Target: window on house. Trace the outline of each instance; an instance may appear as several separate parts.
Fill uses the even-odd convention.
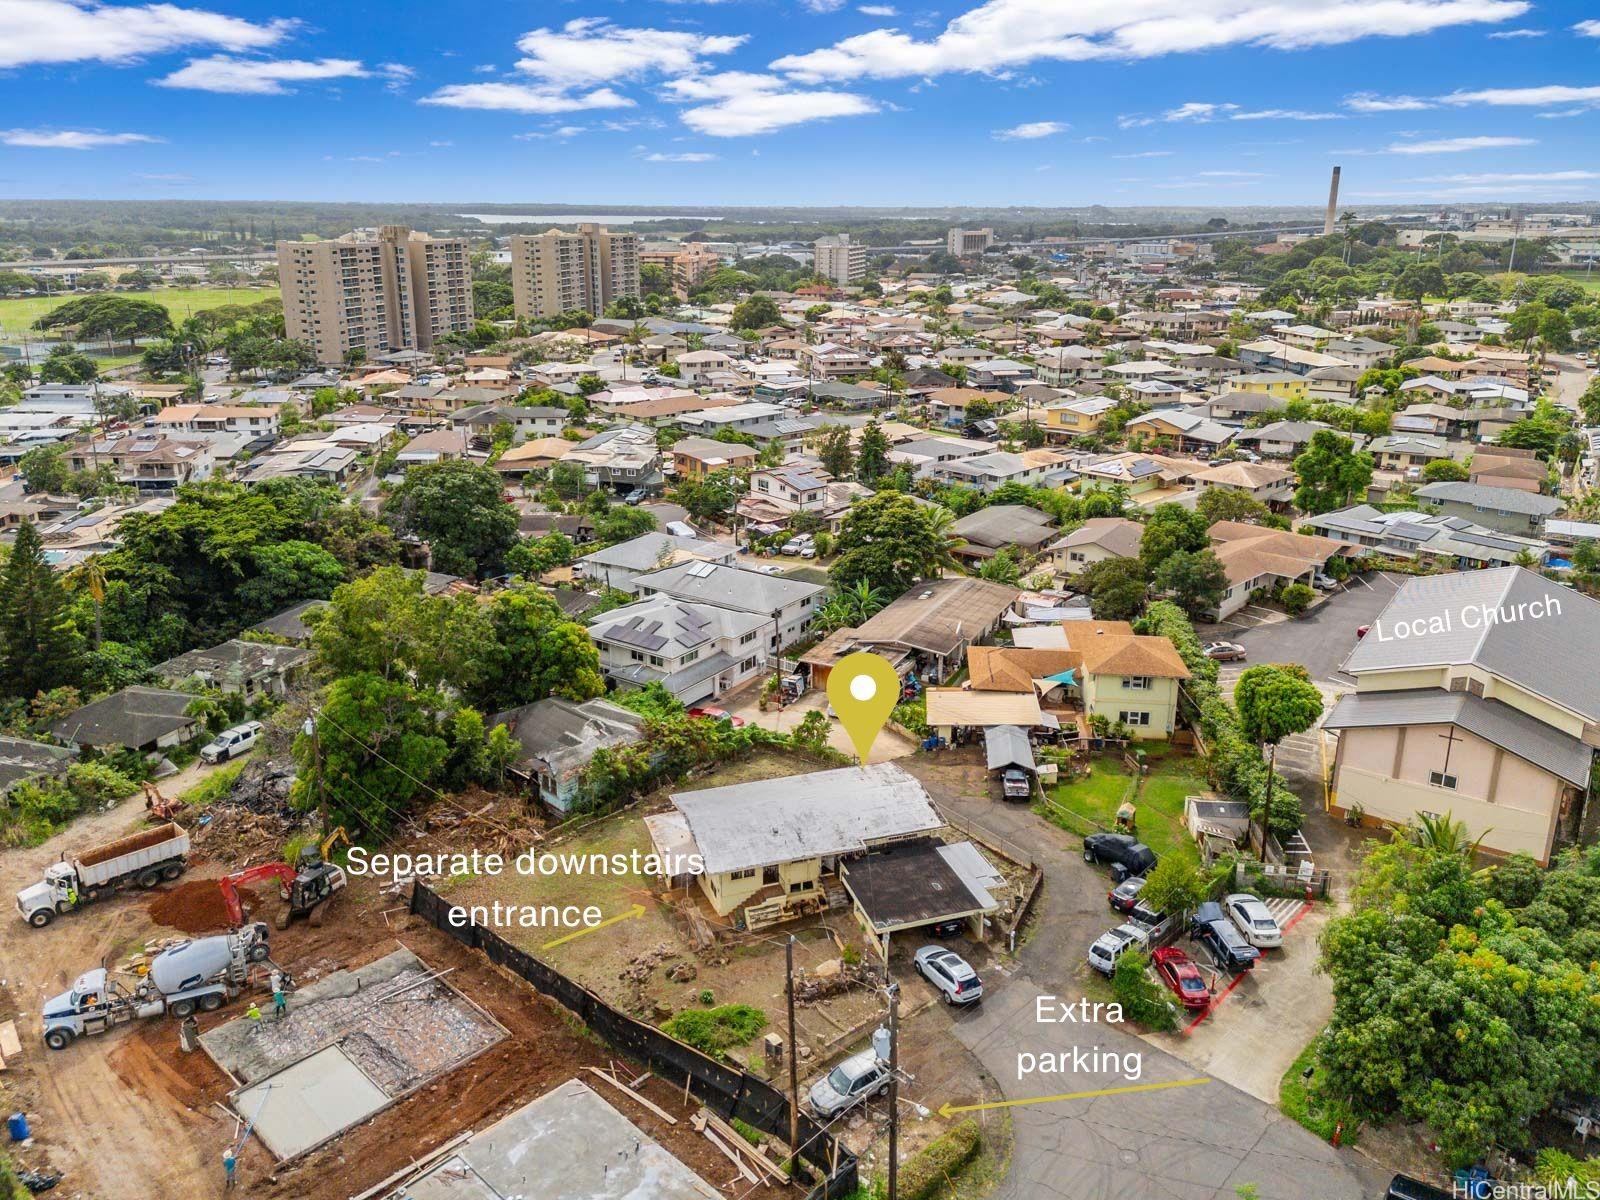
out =
[[[764,886],[779,883],[779,867],[776,865],[771,865],[763,868],[762,882]]]
[[[730,880],[740,880],[754,877],[755,873],[755,868],[749,868],[730,872],[729,875]]]
[[[1457,776],[1437,771],[1432,771],[1428,777],[1431,785],[1452,790],[1457,789]]]
[[[1118,718],[1121,723],[1131,726],[1146,727],[1151,724],[1151,714],[1146,711],[1121,711]]]
[[[1122,680],[1122,685],[1124,689],[1133,690],[1149,690],[1152,685],[1152,681],[1151,677],[1124,677]]]

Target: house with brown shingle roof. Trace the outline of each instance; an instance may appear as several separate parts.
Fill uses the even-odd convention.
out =
[[[1165,637],[1137,635],[1124,622],[1068,622],[1065,628],[1069,651],[1081,656],[1081,690],[1084,708],[1090,717],[1101,716],[1111,723],[1126,725],[1137,739],[1166,739],[1175,731],[1180,684],[1191,675],[1173,643]]]
[[[1253,590],[1297,583],[1312,584],[1315,575],[1332,558],[1356,548],[1329,538],[1289,532],[1241,522],[1220,521],[1210,526],[1211,549],[1221,562],[1227,575],[1229,587],[1214,619],[1221,620],[1246,605]]]
[[[1292,500],[1295,478],[1294,472],[1286,468],[1266,463],[1252,463],[1245,461],[1234,461],[1215,465],[1195,474],[1192,480],[1201,492],[1217,489],[1245,494],[1260,502],[1271,506],[1282,507]]]

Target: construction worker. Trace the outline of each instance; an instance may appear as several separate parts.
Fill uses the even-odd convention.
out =
[[[234,1147],[230,1144],[224,1151],[222,1156],[225,1175],[225,1190],[233,1190],[236,1185],[236,1166],[237,1162]]]
[[[280,979],[276,981],[273,990],[274,1012],[275,1020],[282,1020],[287,1014],[286,996]]]
[[[256,1002],[253,999],[247,1010],[246,1015],[252,1022],[259,1023],[262,1019],[262,1014]]]

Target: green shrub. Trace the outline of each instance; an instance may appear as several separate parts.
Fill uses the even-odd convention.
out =
[[[969,1119],[953,1127],[900,1166],[898,1174],[898,1192],[901,1200],[929,1200],[948,1182],[954,1179],[977,1155],[981,1147],[981,1133],[975,1121]]]
[[[760,1131],[735,1116],[731,1121],[731,1127],[752,1146],[759,1146],[761,1139]]]
[[[713,991],[709,988],[700,990],[698,994],[698,999],[701,1004],[709,1007],[715,1004],[715,997]]]
[[[731,1048],[747,1043],[767,1026],[766,1013],[749,1005],[729,1004],[706,1010],[683,1010],[662,1025],[663,1032],[713,1057],[724,1057]]]
[[[211,772],[195,785],[180,794],[179,800],[186,805],[205,807],[224,799],[231,791],[236,781],[247,765],[244,759]]]
[[[1163,988],[1148,974],[1149,957],[1142,952],[1129,949],[1119,957],[1112,979],[1112,991],[1126,1018],[1154,1031],[1170,1030],[1176,1027],[1176,1017]]]
[[[919,692],[914,698],[902,702],[892,709],[891,719],[918,739],[927,738],[931,731],[926,719],[926,699],[925,692]]]
[[[71,765],[66,774],[67,787],[85,808],[123,799],[137,790],[138,782],[129,778],[108,764],[97,762],[84,762]]]
[[[1281,601],[1286,611],[1292,616],[1298,616],[1308,608],[1315,596],[1314,590],[1306,584],[1296,583],[1283,589]]]

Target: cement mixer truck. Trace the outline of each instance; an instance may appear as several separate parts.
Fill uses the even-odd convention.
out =
[[[188,940],[166,948],[150,961],[148,972],[128,988],[102,966],[81,973],[70,990],[45,1001],[42,1011],[44,1043],[53,1050],[62,1050],[78,1037],[106,1032],[110,1028],[135,1019],[170,1014],[183,1018],[199,1011],[213,1011],[238,994],[247,979],[250,965],[269,961],[268,926],[260,921],[223,935]]]

